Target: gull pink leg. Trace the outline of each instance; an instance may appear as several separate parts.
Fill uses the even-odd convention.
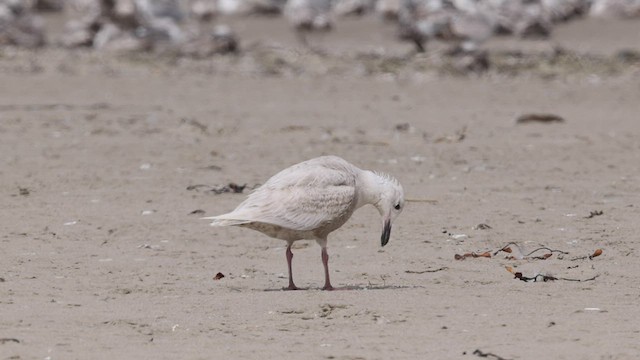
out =
[[[323,288],[323,290],[334,290],[330,282],[330,278],[329,274],[328,263],[329,258],[326,247],[322,247],[322,261],[324,266],[325,276],[325,284]]]
[[[286,252],[286,256],[288,264],[289,280],[289,285],[287,289],[290,290],[298,290],[293,281],[292,274],[292,262],[293,254],[291,250],[291,245],[293,244],[289,244],[287,247]]]

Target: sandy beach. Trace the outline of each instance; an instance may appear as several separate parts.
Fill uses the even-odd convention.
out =
[[[246,53],[212,60],[167,60],[51,48],[35,51],[0,48],[0,196],[0,359],[478,359],[636,359],[640,353],[640,266],[638,244],[640,205],[640,64],[636,61],[621,66],[592,62],[566,74],[549,67],[509,75],[491,68],[486,74],[458,76],[435,71],[419,72],[418,60],[410,60],[397,71],[361,71],[366,61],[334,54],[385,47],[386,53],[406,53],[410,48],[383,32],[367,31],[368,22],[345,21],[342,30],[313,40],[331,53],[322,57],[296,48],[295,38],[284,25],[268,19],[245,19],[234,22]],[[395,223],[388,246],[380,248],[380,219],[374,207],[363,208],[328,238],[332,283],[346,290],[322,291],[323,277],[320,248],[312,241],[296,242],[293,265],[299,291],[287,291],[285,243],[242,228],[213,228],[198,218],[228,212],[244,199],[249,189],[287,166],[319,155],[337,154],[360,167],[391,173],[403,184],[407,198],[430,201],[410,202]],[[622,49],[640,51],[640,22],[583,20],[558,28],[550,40],[526,42],[495,41],[487,45],[492,49],[521,48],[531,53],[560,47],[613,60]],[[553,114],[564,121],[517,123],[518,117],[529,114]],[[210,192],[211,187],[247,183],[244,194]],[[259,52],[282,55],[271,70],[257,60]],[[359,34],[375,34],[364,45]]]

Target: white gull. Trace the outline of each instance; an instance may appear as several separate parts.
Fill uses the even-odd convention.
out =
[[[385,246],[389,240],[392,223],[404,208],[404,192],[399,182],[390,175],[361,169],[336,156],[323,156],[302,162],[280,171],[252,193],[232,212],[218,216],[202,218],[212,220],[211,226],[240,226],[259,231],[271,237],[287,241],[286,256],[288,264],[290,290],[298,289],[293,282],[292,271],[292,257],[291,247],[294,241],[305,239],[315,240],[321,247],[321,253],[325,274],[324,290],[332,290],[328,268],[327,235],[342,226],[349,219],[356,209],[368,204],[375,206],[382,217],[382,228],[381,245]]]

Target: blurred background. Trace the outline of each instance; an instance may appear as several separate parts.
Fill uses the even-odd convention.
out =
[[[273,74],[322,74],[341,73],[359,75],[413,76],[427,73],[476,74],[491,71],[507,74],[526,72],[552,77],[556,72],[565,73],[582,72],[615,73],[637,65],[640,58],[640,1],[634,0],[154,0],[1,0],[0,5],[0,45],[10,45],[22,48],[78,48],[120,53],[150,53],[174,60],[178,58],[203,59],[227,55],[235,56],[233,65],[225,66],[225,60],[218,60],[224,70]]]

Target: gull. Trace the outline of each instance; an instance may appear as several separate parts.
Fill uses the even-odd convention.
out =
[[[484,42],[493,35],[495,26],[494,21],[487,10],[482,7],[477,2],[461,0],[450,2],[446,2],[435,0],[404,0],[398,12],[399,35],[401,39],[413,41],[418,52],[425,52],[425,42],[437,39],[455,44],[453,49],[468,52],[475,50]]]
[[[368,204],[374,205],[382,217],[381,245],[385,246],[389,241],[392,224],[404,207],[404,193],[401,184],[393,177],[384,173],[360,169],[341,158],[336,156],[323,156],[299,163],[279,172],[254,191],[234,211],[222,215],[204,218],[212,221],[211,226],[237,226],[249,228],[287,242],[286,254],[289,276],[288,290],[298,289],[294,283],[292,273],[292,245],[295,241],[305,239],[314,240],[321,246],[321,256],[325,274],[325,282],[323,290],[333,290],[330,280],[328,264],[327,238],[330,233],[344,225],[356,209]]]
[[[294,27],[299,41],[305,46],[309,47],[309,43],[306,38],[308,34],[315,31],[320,32],[329,32],[333,27],[332,0],[288,0],[284,8],[284,15]]]

